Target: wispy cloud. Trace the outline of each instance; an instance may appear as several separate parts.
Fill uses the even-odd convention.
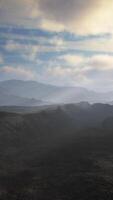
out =
[[[1,54],[0,56],[0,64],[3,64],[4,62],[3,56]]]
[[[9,74],[9,77],[15,79],[13,78],[23,79],[30,80],[31,79],[32,80],[36,78],[36,73],[34,71],[27,69],[26,69],[22,67],[15,67],[9,66],[5,66],[1,68],[0,69],[0,74],[2,74],[2,75],[7,77]]]
[[[104,87],[112,88],[111,84],[113,81],[112,79],[113,75],[113,56],[107,55],[98,55],[89,57],[85,57],[81,56],[81,57],[76,55],[71,57],[71,55],[67,55],[67,59],[65,54],[65,61],[67,61],[67,65],[59,65],[55,66],[53,63],[53,66],[48,66],[47,73],[48,79],[51,79],[55,83],[64,84],[78,85],[85,86],[89,88],[93,88],[102,89],[104,83]]]
[[[40,73],[40,80],[45,82],[45,81],[50,83],[76,85],[96,88],[99,87],[111,87],[113,72],[113,25],[112,21],[113,17],[113,0],[106,1],[106,0],[65,0],[1,0],[0,4],[0,66],[1,64],[0,72],[10,78],[19,77],[25,79],[34,79],[35,75]]]
[[[77,66],[83,63],[85,58],[84,57],[84,56],[75,55],[73,54],[74,55],[70,54],[66,54],[61,56],[58,58],[62,60],[67,64],[73,66]]]

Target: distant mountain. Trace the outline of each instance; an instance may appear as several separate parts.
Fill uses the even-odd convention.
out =
[[[7,80],[9,81],[4,81],[0,82],[0,105],[24,105],[29,106],[33,104],[34,105],[38,105],[37,99],[39,101],[43,101],[43,104],[50,104],[73,103],[77,103],[82,101],[86,101],[92,103],[99,103],[97,102],[103,103],[110,102],[112,101],[113,97],[113,93],[99,93],[92,91],[86,89],[81,87],[61,87],[50,85],[48,85],[34,81],[30,81],[12,80]],[[23,103],[21,104],[21,99],[19,98],[25,98]],[[16,104],[15,101],[17,101],[18,102]],[[6,97],[8,94],[8,98]]]
[[[35,106],[42,105],[43,103],[43,101],[34,99],[32,97],[32,99],[19,96],[17,96],[10,94],[6,92],[4,92],[4,90],[0,88],[0,106]]]
[[[30,81],[12,80],[8,80],[10,81],[6,81],[0,82],[0,91],[2,91],[0,95],[5,91],[7,94],[16,96],[21,97],[33,99],[39,99],[37,100],[47,101],[51,103],[76,103],[82,101],[87,101],[93,103],[99,102],[103,103],[108,102],[108,97],[111,102],[113,98],[113,93],[99,93],[85,89],[86,88],[76,87],[61,87],[50,85],[48,85],[34,81]]]
[[[0,89],[1,87],[4,92],[4,90],[6,91],[10,94],[18,96],[26,97],[27,98],[44,99],[51,94],[57,90],[58,90],[58,88],[54,86],[48,85],[47,85],[33,81],[29,81],[13,80],[10,80],[6,81],[0,82]]]
[[[109,101],[108,103],[109,105],[113,105],[113,101]]]

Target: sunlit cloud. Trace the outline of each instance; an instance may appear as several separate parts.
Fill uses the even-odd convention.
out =
[[[55,83],[65,84],[78,85],[85,86],[89,88],[98,88],[102,89],[103,85],[103,83],[107,82],[106,83],[106,86],[104,85],[104,87],[110,87],[110,85],[113,81],[112,82],[113,72],[113,56],[105,55],[95,55],[97,56],[85,57],[81,56],[81,60],[79,55],[80,62],[76,65],[76,61],[75,63],[68,59],[67,60],[67,67],[66,65],[62,66],[63,65],[52,66],[54,67],[50,66],[48,67],[47,72],[48,77],[52,77],[52,81],[54,80]],[[75,62],[77,58],[77,57],[75,54]],[[67,58],[68,58],[69,55],[67,55]],[[74,56],[73,54],[73,58],[74,60]],[[65,57],[66,59],[66,54]],[[69,64],[70,62],[70,66]]]
[[[10,0],[10,2],[7,0],[1,0],[0,4],[1,14],[0,22],[14,23],[16,24],[29,26],[34,27],[39,27],[52,31],[61,31],[65,30],[79,34],[94,34],[106,32],[112,32],[113,34],[113,26],[112,22],[113,14],[112,9],[113,11],[113,0],[105,1],[107,0],[99,0],[101,1],[95,0],[69,0],[71,1],[65,0],[19,0],[21,1],[14,0]]]
[[[66,63],[72,66],[76,66],[81,64],[85,61],[83,60],[87,58],[84,58],[84,56],[74,55],[70,54],[66,54],[62,56],[60,56],[60,59],[64,60]]]
[[[65,26],[62,24],[58,23],[55,21],[44,19],[42,17],[41,23],[40,21],[40,26],[39,27],[45,30],[51,31],[55,32],[53,31],[60,32],[65,30]]]
[[[95,69],[103,70],[110,71],[108,70],[113,70],[113,56],[105,55],[98,55],[94,56],[90,59],[89,60],[88,65]]]
[[[35,72],[31,71],[33,70],[26,69],[22,67],[15,67],[9,66],[5,66],[1,68],[0,69],[0,74],[2,74],[4,75],[2,76],[7,75],[5,76],[10,75],[8,76],[14,79],[15,78],[23,79],[23,78],[27,80],[31,80],[30,79],[32,80],[36,78],[36,76]]]
[[[95,34],[105,32],[113,32],[113,27],[112,23],[113,11],[112,13],[113,7],[113,1],[111,0],[108,1],[104,0],[99,0],[101,1],[95,0],[69,0],[71,1],[65,0],[38,0],[37,3],[38,3],[38,7],[41,11],[42,13],[42,17],[51,22],[47,24],[47,28],[50,28],[51,31],[54,27],[51,25],[55,23],[56,27],[56,31],[60,28],[60,32],[62,29],[66,30],[80,34]]]

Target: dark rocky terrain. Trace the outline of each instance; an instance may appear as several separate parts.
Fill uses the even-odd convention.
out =
[[[87,103],[83,103],[75,105],[67,105],[46,109],[35,113],[23,114],[0,111],[0,199],[3,200],[79,200],[109,200],[113,199],[113,106],[98,104],[91,105]]]

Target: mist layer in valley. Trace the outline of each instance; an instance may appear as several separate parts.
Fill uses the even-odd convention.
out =
[[[82,101],[86,101],[90,103],[108,103],[112,104],[113,102],[113,91],[110,92],[100,93],[93,91],[91,91],[85,88],[77,87],[61,87],[50,85],[45,84],[33,81],[32,81],[11,80],[7,81],[1,81],[0,84],[0,106],[35,106],[48,105],[54,104],[77,103]],[[108,98],[109,96],[109,100],[108,102]]]

